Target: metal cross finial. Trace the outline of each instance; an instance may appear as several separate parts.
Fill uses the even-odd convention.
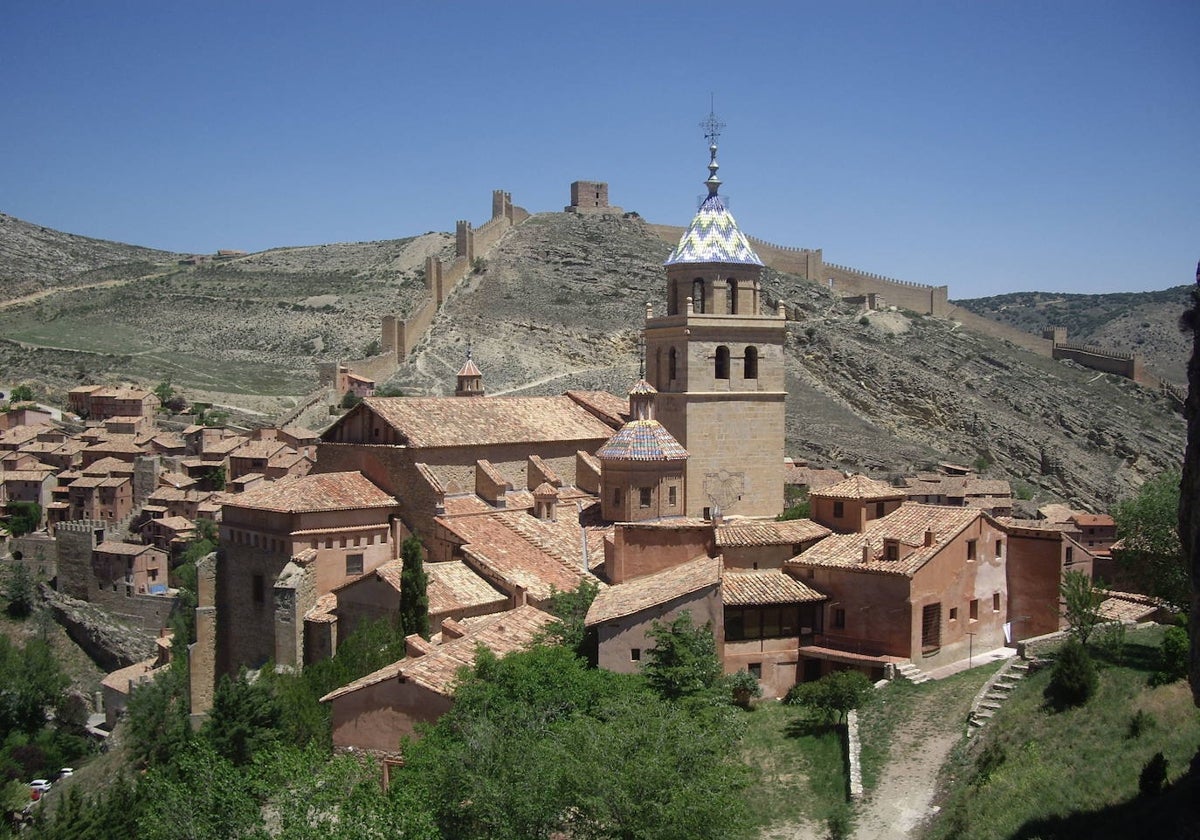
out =
[[[700,127],[705,131],[705,138],[709,141],[710,145],[715,145],[720,135],[722,129],[726,127],[725,123],[721,122],[715,113],[713,96],[710,93],[710,113],[706,119],[700,123]]]

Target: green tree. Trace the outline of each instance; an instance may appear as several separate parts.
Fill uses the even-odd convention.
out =
[[[186,402],[172,385],[170,380],[168,379],[161,382],[153,389],[153,393],[157,396],[163,409],[175,413],[182,413],[187,407]]]
[[[1071,632],[1082,644],[1086,645],[1094,629],[1102,620],[1100,608],[1105,598],[1105,593],[1095,585],[1089,575],[1081,571],[1072,570],[1065,572],[1060,583],[1060,593],[1063,605],[1062,610]]]
[[[204,489],[214,491],[221,491],[225,489],[226,483],[226,471],[224,467],[216,467],[207,471],[200,479],[200,486]]]
[[[1159,669],[1151,675],[1150,681],[1151,685],[1165,685],[1184,678],[1188,675],[1189,657],[1189,638],[1186,629],[1180,626],[1167,627],[1160,645],[1159,656]]]
[[[427,591],[428,577],[423,568],[423,547],[416,537],[411,535],[402,542],[401,555],[402,559],[401,586],[399,612],[402,631],[404,635],[418,634],[423,638],[430,638]]]
[[[804,706],[826,719],[833,718],[839,723],[844,723],[849,711],[860,707],[870,695],[874,685],[862,671],[844,670],[831,673],[815,681],[795,684],[784,699],[788,704]]]
[[[1180,473],[1176,471],[1162,474],[1144,484],[1137,495],[1118,504],[1113,513],[1117,526],[1117,535],[1124,545],[1117,553],[1119,560],[1147,593],[1163,599],[1181,612],[1189,612],[1191,597],[1189,571],[1179,538],[1178,524]]]
[[[19,645],[10,642],[7,637],[0,635],[0,742],[14,732],[21,732],[31,735],[42,729],[47,720],[46,711],[54,706],[70,682],[62,672],[48,643],[38,638],[32,638]]]
[[[186,750],[194,737],[189,717],[188,676],[184,665],[186,658],[182,657],[177,660],[181,665],[162,669],[153,680],[138,686],[131,692],[127,706],[128,734],[129,746],[136,763],[143,767],[155,767],[169,764],[174,756]]]
[[[21,384],[14,387],[9,394],[10,402],[14,404],[22,402],[29,402],[34,401],[35,397],[32,388],[25,384]]]
[[[1059,711],[1086,703],[1095,692],[1098,686],[1098,676],[1094,662],[1081,642],[1072,635],[1059,650],[1051,675],[1050,681],[1044,691],[1044,697],[1050,706]]]
[[[13,501],[8,504],[8,529],[13,536],[20,536],[35,531],[40,526],[42,517],[42,508],[38,503],[29,501]]]
[[[587,613],[598,592],[598,584],[589,580],[583,580],[576,589],[566,592],[559,592],[552,587],[548,610],[556,619],[548,625],[546,637],[554,643],[560,644],[594,664],[596,659],[596,648],[597,640],[594,633],[588,633],[585,623]]]
[[[4,584],[4,596],[7,602],[6,609],[7,614],[12,618],[21,619],[27,618],[33,611],[36,602],[37,592],[36,585],[32,574],[23,562],[14,562],[6,572]]]
[[[351,392],[347,392],[340,401],[340,407],[343,409],[351,409],[361,403],[363,398]]]
[[[654,621],[647,635],[655,640],[655,646],[647,650],[642,672],[650,686],[664,698],[674,700],[701,695],[711,691],[716,687],[722,676],[722,665],[717,657],[711,622],[699,627],[694,626],[689,610],[684,610],[670,623]]]
[[[235,680],[226,675],[222,677],[215,690],[212,709],[199,733],[220,756],[238,767],[248,764],[255,753],[271,747],[278,741],[281,718],[279,704],[268,686],[250,681],[244,669]]]
[[[258,804],[250,794],[246,780],[233,764],[219,755],[204,739],[198,739],[176,755],[169,765],[152,768],[141,783],[147,804],[140,816],[136,836],[145,840],[227,840],[231,838],[266,837]]]

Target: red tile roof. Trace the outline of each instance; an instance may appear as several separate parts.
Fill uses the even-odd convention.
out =
[[[953,538],[977,518],[986,514],[977,509],[928,505],[906,502],[889,515],[868,522],[864,533],[836,534],[826,538],[798,556],[787,561],[789,569],[816,566],[846,568],[868,572],[911,576],[933,557]],[[896,539],[901,543],[898,560],[885,560],[884,539]],[[933,546],[925,546],[925,534],[928,529],[934,532]],[[867,561],[863,560],[863,545],[867,544]]]
[[[587,614],[585,623],[589,626],[635,614],[718,583],[721,578],[721,558],[701,557],[656,573],[640,577],[603,589],[598,593]]]
[[[367,398],[355,411],[372,411],[406,440],[408,446],[423,448],[474,446],[551,441],[604,440],[611,435],[612,429],[567,396],[552,397],[489,397],[468,399],[454,398]]]
[[[718,547],[740,547],[795,544],[827,536],[831,533],[830,529],[808,519],[800,519],[783,521],[741,520],[733,519],[716,528],[716,543]]]
[[[725,606],[744,606],[801,603],[825,600],[826,596],[781,570],[753,570],[729,569],[724,572],[722,580],[722,599]]]
[[[865,500],[902,498],[906,495],[904,489],[894,487],[884,482],[872,479],[863,475],[854,475],[842,481],[818,490],[811,490],[810,495],[826,498],[845,499],[867,499]]]
[[[223,503],[228,506],[291,513],[392,507],[398,504],[394,498],[384,492],[358,472],[342,472],[310,475],[291,478],[284,478],[227,498]]]

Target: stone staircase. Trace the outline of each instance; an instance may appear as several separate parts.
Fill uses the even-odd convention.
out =
[[[984,686],[976,696],[968,716],[967,736],[971,736],[985,725],[1001,707],[1016,686],[1029,672],[1029,663],[1010,659]]]
[[[927,682],[931,679],[928,674],[922,671],[910,662],[896,664],[896,671],[897,675],[915,684],[921,684]]]

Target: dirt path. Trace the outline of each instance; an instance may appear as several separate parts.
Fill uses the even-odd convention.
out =
[[[949,705],[944,692],[934,691],[924,695],[912,710],[908,726],[901,728],[891,746],[887,764],[881,774],[879,785],[859,807],[853,836],[855,840],[909,840],[920,835],[919,829],[930,815],[939,770],[963,733],[963,723],[970,705],[970,696]]]
[[[116,287],[168,275],[173,270],[166,270],[130,278],[121,278],[85,284],[47,288],[34,293],[11,299],[0,301],[0,310],[11,308],[38,301],[55,295],[75,293],[84,290]]]

